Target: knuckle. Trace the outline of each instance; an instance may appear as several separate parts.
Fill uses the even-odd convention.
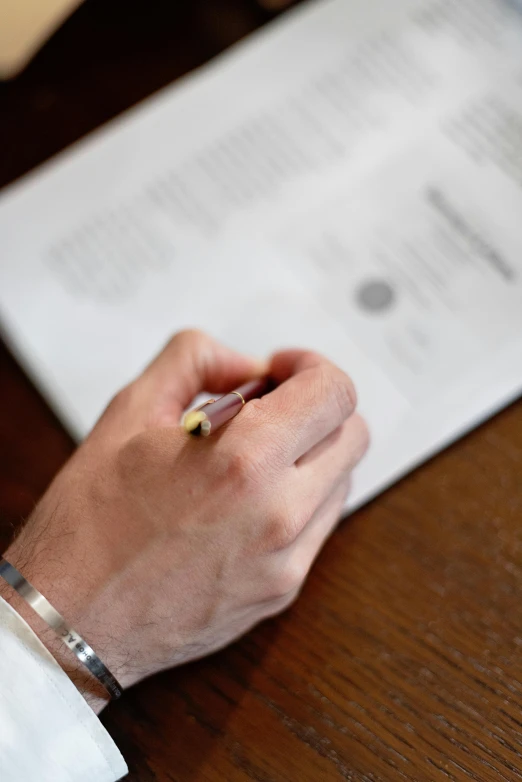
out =
[[[332,398],[335,405],[336,405],[343,420],[349,417],[355,408],[357,403],[355,388],[350,378],[342,370],[332,365],[323,369],[323,386],[328,396]]]
[[[105,411],[105,414],[112,415],[126,410],[131,406],[134,396],[134,384],[129,384],[118,391],[110,401]]]
[[[296,597],[306,578],[308,572],[308,568],[302,558],[293,557],[286,562],[275,575],[272,586],[274,599],[282,599],[286,603],[289,598],[293,599]]]
[[[257,485],[267,478],[267,471],[263,460],[258,455],[244,448],[234,450],[228,457],[226,467],[227,478],[232,481],[234,485],[245,486],[249,488],[253,485]]]
[[[249,425],[258,420],[263,419],[266,415],[267,410],[266,407],[266,402],[262,398],[250,400],[244,407],[241,418],[242,421],[249,420]]]
[[[281,510],[279,509],[268,516],[265,526],[264,533],[265,544],[269,551],[280,551],[285,549],[292,545],[306,525],[307,518],[303,515],[295,511]]]
[[[264,444],[268,445],[267,441],[270,437],[271,442],[270,446],[272,450],[276,450],[276,444],[273,440],[274,428],[273,428],[276,423],[276,417],[266,398],[261,398],[249,400],[238,418],[238,425],[244,430],[255,431],[260,435],[260,439]]]
[[[351,380],[344,372],[334,365],[329,363],[324,363],[314,368],[311,380],[313,381],[310,402],[313,406],[318,405],[322,407],[325,403],[335,411],[340,423],[349,418],[354,411],[357,401],[355,389]]]
[[[359,449],[360,457],[361,459],[368,450],[370,446],[371,441],[371,437],[369,429],[367,424],[364,418],[363,419],[358,413],[356,416],[357,428],[359,440]]]
[[[268,402],[266,398],[251,399],[238,416],[237,429],[246,432],[255,433],[256,446],[261,460],[272,467],[274,471],[279,468],[283,468],[287,458],[289,442],[295,437],[291,432],[283,430],[278,421],[278,411],[273,409],[273,405]]]
[[[346,452],[350,468],[353,469],[363,458],[368,450],[370,443],[370,435],[368,427],[365,420],[357,413],[344,422],[342,429],[344,442],[346,442]]]
[[[171,338],[170,343],[173,346],[183,348],[190,348],[192,349],[201,347],[205,345],[210,341],[210,337],[204,332],[198,329],[186,329],[177,333]]]

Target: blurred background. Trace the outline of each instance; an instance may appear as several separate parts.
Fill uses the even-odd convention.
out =
[[[0,188],[124,110],[203,63],[275,16],[280,6],[293,4],[288,0],[190,0],[86,0],[65,22],[37,54],[24,71],[12,80],[0,83]]]
[[[277,15],[277,5],[285,5],[284,0],[268,0],[263,4],[253,0],[85,0],[50,38],[22,72],[14,78],[0,83],[0,188],[4,187],[120,113],[206,61]],[[7,414],[0,416],[0,441],[9,446],[0,449],[0,495],[2,499],[2,523],[0,527],[0,547],[6,545],[15,527],[31,510],[56,472],[73,450],[74,443],[12,357],[0,338],[0,405]]]
[[[130,764],[129,782],[246,782],[424,781],[513,780],[522,778],[522,745],[520,715],[522,704],[521,626],[522,496],[522,406],[512,407],[397,485],[338,529],[308,581],[301,600],[290,613],[266,623],[228,650],[186,668],[174,670],[132,689],[121,703],[104,711],[103,720]],[[61,26],[18,77],[0,84],[0,189],[123,111],[205,62],[279,14],[276,1],[246,0],[86,0]],[[0,340],[0,551],[5,548],[20,520],[27,517],[57,471],[74,449],[75,444]],[[456,0],[453,6],[469,10],[469,3]],[[0,0],[12,7],[22,0]],[[381,0],[390,9],[394,0]]]

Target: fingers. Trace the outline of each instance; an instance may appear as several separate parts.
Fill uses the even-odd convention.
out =
[[[259,400],[249,403],[231,427],[231,432],[237,432],[253,441],[268,437],[278,449],[284,451],[287,462],[291,465],[338,428],[353,414],[356,403],[356,395],[352,382],[346,374],[326,359],[314,353],[299,351],[289,351],[275,356],[271,362],[270,375],[280,384],[276,389]]]
[[[369,443],[369,434],[365,421],[356,412],[338,429],[313,448],[297,462],[296,489],[296,496],[301,497],[314,507],[319,506],[332,492],[340,484],[346,479],[361,460],[367,451]]]
[[[349,475],[345,475],[343,480],[319,507],[309,523],[297,538],[292,547],[286,552],[290,561],[296,561],[301,568],[307,574],[322,548],[337,526],[342,517],[346,501],[350,491],[351,479]]]
[[[164,417],[178,421],[182,412],[201,391],[220,393],[224,393],[249,380],[266,374],[267,368],[265,363],[237,353],[216,341],[204,333],[196,330],[190,330],[178,333],[145,371],[137,383],[157,397],[154,400],[159,418]],[[149,404],[153,401],[149,395]]]
[[[279,552],[292,548],[297,540],[302,539],[308,529],[326,524],[326,531],[318,531],[319,541],[329,534],[328,509],[332,497],[337,497],[339,492],[345,499],[353,470],[363,456],[368,446],[368,431],[365,423],[359,415],[355,414],[340,428],[326,438],[289,470],[279,476],[279,481],[271,492],[270,510],[266,515],[265,524],[258,527],[252,532],[264,551]]]
[[[269,571],[264,577],[269,586],[267,597],[263,602],[267,604],[267,615],[277,613],[290,605],[297,597],[321,548],[337,526],[341,518],[350,487],[350,477],[345,476],[343,482],[339,484],[333,493],[329,495],[316,511],[309,523],[290,545],[276,552],[268,561]]]
[[[309,493],[309,501],[313,502],[316,510],[291,547],[290,557],[296,557],[305,567],[309,569],[325,542],[337,525],[342,515],[351,484],[351,477],[353,470],[366,453],[369,443],[369,434],[365,421],[356,413],[340,429],[317,446],[298,463],[298,481],[302,488],[304,501],[306,488]]]
[[[300,349],[292,349],[278,352],[273,355],[270,362],[270,374],[276,382],[280,384],[308,366],[327,361],[324,357],[312,351],[307,351]]]

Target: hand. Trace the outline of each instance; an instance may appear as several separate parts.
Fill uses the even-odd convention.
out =
[[[151,674],[207,654],[228,644],[261,620],[282,611],[295,599],[321,546],[337,524],[348,490],[351,471],[367,449],[367,431],[355,408],[355,394],[351,381],[343,372],[317,354],[297,351],[276,354],[268,370],[281,385],[262,399],[249,402],[235,419],[208,440],[190,439],[178,425],[182,411],[202,389],[223,393],[267,369],[229,350],[199,332],[179,333],[138,379],[117,395],[91,434],[58,475],[6,556],[84,637],[126,688]],[[75,658],[44,632],[38,618],[15,597],[9,598],[67,667]],[[105,695],[92,684],[79,663],[72,673],[84,694]],[[103,698],[94,704],[97,710],[103,705]]]

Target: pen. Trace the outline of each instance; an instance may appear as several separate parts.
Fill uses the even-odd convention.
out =
[[[239,413],[243,407],[249,400],[260,397],[269,390],[270,381],[267,378],[248,382],[236,390],[225,395],[217,400],[209,400],[199,407],[187,413],[182,424],[186,432],[194,436],[201,436],[206,437],[215,432]]]

